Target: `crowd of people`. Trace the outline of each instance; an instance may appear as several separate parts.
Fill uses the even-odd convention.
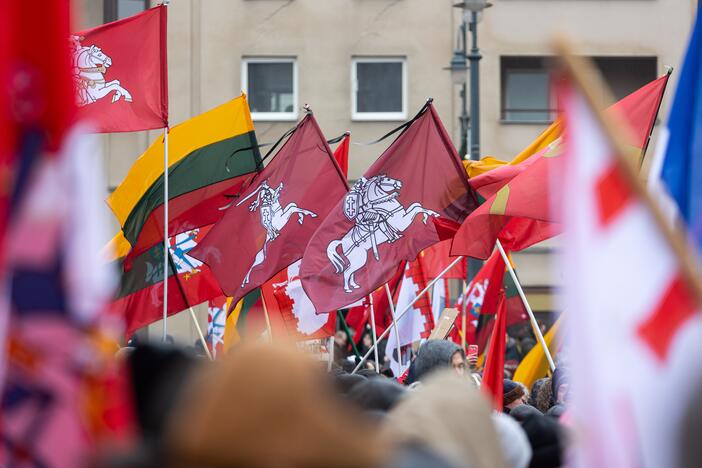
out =
[[[558,467],[564,465],[564,450],[570,430],[564,405],[568,398],[568,369],[560,365],[550,377],[537,380],[531,388],[505,378],[502,406],[497,409],[481,389],[481,376],[474,360],[468,361],[462,348],[449,340],[427,340],[419,347],[406,374],[398,380],[370,364],[353,373],[357,361],[338,354],[332,365],[294,347],[260,342],[240,344],[212,363],[190,351],[171,346],[139,345],[120,355],[130,371],[140,436],[136,447],[102,453],[99,465],[141,467],[171,466],[180,467],[259,466],[270,467],[459,467],[486,468]]]

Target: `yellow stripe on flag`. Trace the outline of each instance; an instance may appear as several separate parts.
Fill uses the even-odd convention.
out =
[[[530,389],[534,382],[539,379],[547,376],[550,369],[543,349],[538,342],[522,360],[515,372],[513,380],[522,383]],[[561,316],[558,319],[544,336],[544,340],[552,355],[555,359],[555,351],[557,347],[553,341],[561,322]]]
[[[226,352],[233,346],[240,342],[241,340],[237,327],[236,327],[238,319],[242,309],[244,299],[242,298],[236,305],[235,307],[229,315],[226,320],[223,340],[224,344],[224,351]],[[228,298],[226,304],[227,311],[230,306],[232,298]]]
[[[561,136],[562,132],[561,120],[557,120],[547,128],[531,143],[509,162],[500,160],[496,158],[489,156],[484,157],[478,161],[465,160],[464,164],[469,177],[474,177],[505,165],[516,165],[526,160],[533,155],[545,148]]]
[[[243,95],[174,127],[169,130],[169,148],[168,163],[170,167],[197,149],[230,138],[253,131],[254,127],[248,108],[246,96]],[[150,187],[164,174],[164,159],[163,134],[138,158],[123,181],[108,198],[107,202],[122,227],[131,211]]]

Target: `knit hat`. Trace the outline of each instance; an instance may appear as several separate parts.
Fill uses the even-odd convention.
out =
[[[522,386],[513,381],[508,379],[504,379],[503,388],[503,406],[507,406],[518,399],[524,396],[524,391]]]
[[[429,340],[421,345],[414,363],[415,365],[415,380],[420,381],[436,370],[445,369],[449,367],[452,356],[458,351],[464,358],[464,353],[461,347],[451,341],[445,340]]]

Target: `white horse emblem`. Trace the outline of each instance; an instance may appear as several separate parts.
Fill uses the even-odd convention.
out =
[[[354,273],[366,265],[368,250],[372,250],[376,261],[380,260],[378,245],[395,242],[402,237],[402,233],[407,229],[418,214],[424,215],[422,221],[426,226],[429,216],[438,217],[439,213],[425,208],[417,201],[405,208],[397,199],[403,182],[383,175],[378,175],[367,179],[362,177],[345,197],[343,208],[345,216],[356,224],[340,239],[331,241],[327,248],[327,255],[337,274],[344,273],[344,290],[348,293],[361,287],[355,282]],[[337,250],[339,245],[343,246],[341,255]]]
[[[106,81],[104,76],[112,65],[112,59],[108,56],[96,45],[84,46],[79,42],[83,37],[71,36],[71,46],[73,54],[73,76],[77,91],[78,106],[84,106],[95,102],[113,92],[112,103],[118,102],[122,97],[126,102],[132,102],[132,95],[121,85],[119,80]]]
[[[282,181],[277,188],[273,189],[269,186],[267,180],[264,180],[253,192],[238,202],[236,206],[239,206],[251,197],[256,197],[249,207],[249,211],[254,212],[260,207],[259,211],[261,224],[266,231],[266,239],[262,248],[256,255],[253,263],[247,273],[241,285],[242,289],[250,280],[250,275],[253,269],[264,262],[266,257],[266,252],[268,244],[276,239],[293,214],[298,214],[298,224],[303,224],[304,216],[317,217],[316,213],[305,209],[299,208],[296,203],[292,202],[283,208],[279,201],[283,186]]]

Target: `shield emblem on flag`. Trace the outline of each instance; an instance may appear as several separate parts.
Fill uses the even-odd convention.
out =
[[[347,193],[344,199],[344,203],[343,210],[345,215],[349,220],[353,220],[357,216],[359,212],[359,208],[361,200],[361,194],[358,192],[352,191]]]

